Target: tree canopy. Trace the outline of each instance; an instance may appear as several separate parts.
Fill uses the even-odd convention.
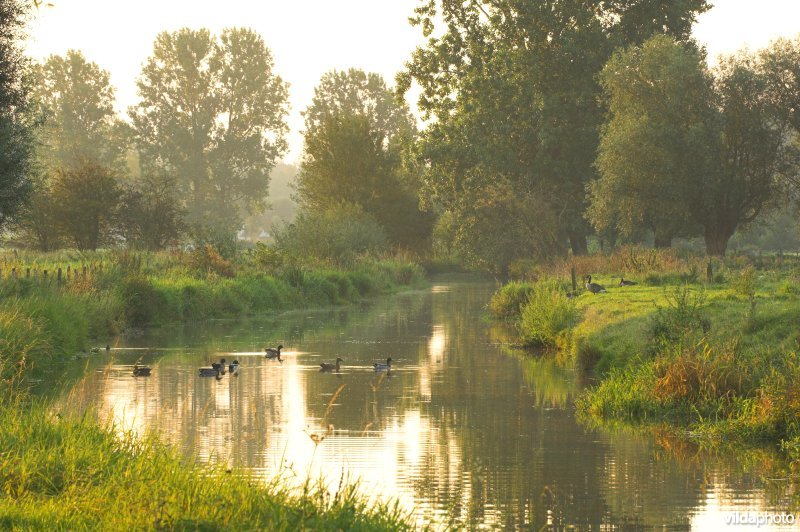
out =
[[[306,127],[304,156],[297,184],[298,196],[303,209],[324,210],[344,203],[356,206],[376,219],[384,229],[393,244],[405,247],[418,247],[429,238],[432,220],[430,216],[419,211],[415,176],[405,172],[401,162],[402,149],[412,141],[415,130],[414,120],[406,104],[397,100],[379,75],[351,68],[346,72],[333,71],[324,75],[317,87],[311,104],[304,114]]]
[[[516,196],[535,194],[540,204],[546,205],[562,236],[576,253],[586,252],[585,188],[596,175],[593,166],[603,114],[598,101],[600,90],[596,77],[616,47],[639,43],[654,33],[665,33],[680,38],[686,38],[696,15],[709,7],[705,0],[662,3],[634,0],[600,2],[499,0],[488,2],[457,2],[426,0],[417,8],[414,20],[429,38],[427,45],[416,50],[404,73],[397,78],[402,92],[415,80],[422,88],[418,106],[432,123],[423,134],[419,154],[426,169],[425,192],[444,212],[470,206],[457,200],[467,185],[476,187],[475,176],[483,176],[488,182],[480,186],[491,187],[494,180],[501,179],[513,187]],[[441,37],[432,37],[437,16],[444,20],[445,30]],[[538,247],[549,238],[530,243],[531,247]],[[488,235],[500,228],[484,228]]]
[[[599,232],[614,228],[624,237],[632,237],[645,226],[654,232],[656,247],[668,246],[675,235],[692,233],[693,229],[687,198],[691,184],[702,178],[709,170],[706,153],[709,148],[710,124],[714,122],[712,80],[705,67],[705,55],[691,43],[679,43],[666,36],[655,36],[641,45],[617,52],[606,65],[600,75],[608,110],[607,119],[602,128],[596,165],[600,175],[590,186],[590,205],[587,216]]]
[[[127,143],[127,129],[114,112],[115,91],[110,82],[110,74],[95,63],[87,61],[80,51],[70,50],[64,56],[52,55],[42,64],[36,64],[33,68],[35,83],[34,97],[42,125],[39,129],[40,145],[39,149],[40,157],[46,170],[51,172],[55,169],[75,165],[81,160],[90,159],[102,165],[122,167]]]
[[[196,239],[209,239],[215,235],[230,239],[240,227],[244,211],[261,209],[268,190],[269,172],[286,148],[288,85],[273,72],[273,57],[260,35],[249,29],[225,29],[217,39],[207,30],[182,29],[171,33],[165,32],[157,36],[152,57],[147,60],[137,84],[141,102],[129,110],[137,138],[143,172],[168,175],[176,180],[178,195],[185,203],[189,224]]]

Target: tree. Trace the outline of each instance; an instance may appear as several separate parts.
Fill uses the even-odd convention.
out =
[[[72,166],[57,169],[53,177],[50,195],[53,201],[52,205],[59,229],[70,243],[80,250],[94,250],[103,245],[112,241],[112,232],[120,194],[114,170],[102,165],[91,159],[80,159]]]
[[[785,156],[782,166],[779,170],[782,188],[787,197],[800,204],[800,146],[800,36],[793,40],[779,39],[758,54],[757,66],[761,75],[765,77],[768,88],[766,93],[775,112],[774,122],[787,128],[788,141],[785,145]]]
[[[0,230],[4,229],[17,215],[26,202],[32,189],[33,157],[33,124],[28,113],[30,87],[24,75],[28,61],[22,52],[20,44],[23,40],[23,33],[28,6],[18,0],[0,0]]]
[[[715,101],[717,112],[715,138],[707,153],[712,159],[711,170],[692,185],[688,198],[693,218],[703,226],[707,253],[711,255],[724,255],[728,241],[738,227],[754,221],[769,204],[777,188],[777,174],[783,163],[788,132],[781,123],[775,121],[775,111],[767,95],[768,83],[764,76],[759,73],[752,57],[742,54],[722,59],[715,73]]]
[[[268,189],[270,170],[286,148],[287,85],[274,73],[272,55],[259,34],[247,29],[226,29],[217,40],[206,30],[182,29],[172,33],[162,32],[155,41],[153,55],[147,60],[137,84],[141,102],[129,110],[136,134],[144,173],[168,175],[175,180],[178,197],[187,212],[187,220],[196,239],[232,238],[241,225],[243,211],[261,209]]]
[[[93,62],[88,62],[81,52],[69,49],[65,57],[52,55],[43,64],[34,66],[34,77],[36,81],[34,96],[43,125],[39,130],[40,142],[39,156],[47,173],[59,168],[77,165],[81,160],[90,159],[101,165],[113,167],[120,171],[124,170],[124,157],[126,152],[128,128],[118,118],[114,110],[115,92],[110,82],[110,74]]]
[[[770,98],[766,78],[760,74],[753,58],[745,54],[724,59],[713,74],[707,70],[703,56],[693,45],[683,44],[662,36],[655,36],[642,45],[617,54],[603,71],[602,78],[609,102],[609,118],[603,129],[597,164],[602,177],[591,186],[593,204],[588,215],[601,228],[613,224],[624,233],[631,233],[639,223],[649,223],[663,243],[691,223],[702,228],[708,254],[724,255],[728,241],[738,227],[754,221],[770,203],[776,189],[778,168],[782,168],[788,134]]]
[[[162,175],[147,175],[123,187],[120,199],[120,206],[117,222],[120,234],[130,246],[150,250],[160,250],[177,241],[181,235],[184,228],[184,213],[176,197],[174,180]]]
[[[401,162],[402,151],[415,132],[414,120],[405,104],[398,103],[379,75],[352,69],[346,72],[333,71],[324,75],[315,91],[314,99],[304,114],[306,124],[304,157],[297,185],[298,196],[303,208],[313,210],[325,209],[343,203],[354,205],[371,215],[383,226],[393,244],[405,247],[418,248],[429,240],[433,216],[421,212],[418,205],[417,186],[412,173],[405,172]]]
[[[488,180],[504,179],[521,195],[537,191],[557,216],[559,231],[575,253],[585,253],[588,228],[584,218],[586,184],[595,177],[593,165],[603,109],[597,104],[600,88],[595,78],[616,47],[639,43],[655,32],[686,38],[696,14],[709,8],[705,0],[661,3],[638,0],[624,0],[607,2],[506,0],[465,2],[423,1],[414,20],[429,38],[427,45],[416,50],[404,73],[397,77],[401,91],[407,90],[413,80],[421,85],[420,108],[433,122],[424,134],[419,152],[425,169],[426,194],[445,211],[453,213],[464,190],[465,177],[475,169]],[[431,37],[437,17],[443,19],[447,29],[441,37]]]
[[[709,126],[714,121],[712,81],[705,67],[705,56],[694,44],[679,43],[667,36],[655,36],[642,45],[617,52],[605,66],[600,76],[608,109],[607,121],[602,128],[596,165],[601,176],[591,184],[588,217],[599,233],[613,227],[624,237],[632,237],[643,225],[654,232],[656,247],[669,246],[674,235],[689,233],[693,228],[688,201],[689,186],[700,179],[710,169],[702,164],[707,158]]]

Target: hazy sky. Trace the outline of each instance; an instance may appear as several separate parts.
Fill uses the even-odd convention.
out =
[[[302,150],[302,120],[300,113],[310,102],[314,88],[323,72],[354,67],[382,74],[389,83],[422,39],[418,28],[412,28],[406,20],[419,0],[250,0],[115,0],[50,0],[55,6],[42,9],[30,25],[29,54],[42,60],[51,54],[63,54],[70,48],[82,50],[86,57],[111,73],[111,80],[117,90],[117,108],[123,114],[137,99],[135,81],[158,33],[165,30],[171,31],[185,26],[193,28],[205,27],[218,34],[224,27],[239,26],[250,27],[261,33],[274,55],[277,73],[290,84],[290,150],[284,159],[295,163]],[[778,36],[796,36],[800,31],[800,0],[717,0],[713,9],[702,16],[695,29],[696,38],[707,46],[710,56],[735,51],[745,46],[756,50]]]

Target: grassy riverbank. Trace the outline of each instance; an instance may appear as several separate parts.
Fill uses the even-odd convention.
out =
[[[311,269],[275,263],[272,257],[249,253],[230,263],[210,249],[188,254],[75,253],[43,254],[0,253],[0,529],[148,529],[391,530],[411,528],[397,507],[370,503],[350,485],[342,485],[334,495],[321,486],[308,485],[302,490],[291,489],[279,478],[268,483],[239,472],[222,471],[190,463],[154,438],[140,440],[115,434],[112,427],[105,427],[89,413],[57,412],[43,399],[33,399],[29,391],[32,382],[51,389],[65,378],[68,361],[78,352],[106,344],[110,337],[130,329],[182,321],[235,317],[298,308],[350,304],[367,297],[422,284],[423,269],[409,261],[397,259],[363,259],[345,269],[323,268]]]
[[[800,458],[800,358],[797,354],[800,331],[800,266],[795,259],[729,259],[712,262],[712,280],[706,280],[706,259],[677,257],[673,252],[649,252],[627,249],[609,257],[581,259],[575,262],[577,276],[592,273],[593,281],[605,286],[608,292],[595,295],[583,289],[573,298],[567,298],[570,263],[533,272],[540,280],[508,286],[497,293],[490,307],[495,315],[516,321],[523,342],[548,348],[560,360],[594,372],[600,378],[599,384],[588,389],[577,401],[579,416],[594,423],[656,424],[668,423],[691,438],[707,443],[736,442],[747,444],[779,443],[791,458]],[[618,287],[620,275],[639,283],[634,286]]]
[[[288,490],[278,478],[264,486],[264,480],[246,477],[245,473],[211,469],[194,465],[179,457],[176,452],[153,439],[141,441],[130,436],[120,437],[99,426],[91,416],[54,412],[41,402],[30,403],[18,397],[0,402],[0,529],[125,530],[172,529],[215,530],[399,530],[412,528],[396,506],[364,503],[365,498],[351,486],[342,485],[337,493],[331,495],[323,488],[310,485],[302,490]]]
[[[125,252],[114,253],[30,255],[17,253],[0,255],[0,378],[5,385],[32,375],[47,382],[59,375],[69,357],[94,345],[105,345],[112,336],[129,329],[178,322],[259,314],[297,308],[316,307],[354,303],[364,298],[423,283],[423,270],[412,262],[395,258],[360,260],[347,269],[320,268],[312,270],[290,265],[274,266],[256,253],[243,255],[237,262],[226,261],[209,249],[189,254],[133,254]]]

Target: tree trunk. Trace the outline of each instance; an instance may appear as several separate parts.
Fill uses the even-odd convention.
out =
[[[573,231],[575,232],[570,232],[569,237],[570,245],[573,255],[588,255],[588,249],[586,235],[581,231]]]
[[[728,242],[735,230],[721,227],[706,227],[704,235],[704,238],[706,246],[706,253],[710,256],[724,256],[726,251]]]

